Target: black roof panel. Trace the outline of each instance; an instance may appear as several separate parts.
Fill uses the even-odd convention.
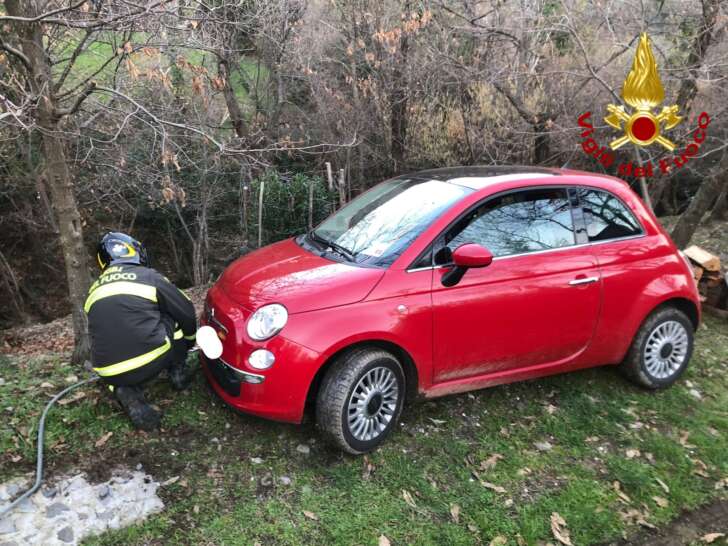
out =
[[[482,166],[471,166],[449,167],[425,170],[407,174],[402,176],[402,178],[425,178],[435,180],[446,181],[459,178],[466,178],[470,177],[479,178],[484,178],[498,176],[525,174],[562,175],[558,169],[541,167],[509,165],[486,165]]]

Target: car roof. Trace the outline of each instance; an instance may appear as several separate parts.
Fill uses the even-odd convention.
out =
[[[507,165],[450,167],[425,170],[401,176],[400,178],[437,180],[470,188],[477,191],[500,182],[533,180],[536,186],[536,180],[542,180],[554,177],[564,177],[552,182],[570,184],[587,184],[591,181],[603,184],[608,181],[625,184],[624,182],[609,176],[575,170],[543,167]]]

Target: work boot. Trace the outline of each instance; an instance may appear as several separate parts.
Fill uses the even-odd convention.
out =
[[[168,370],[168,376],[172,385],[175,390],[180,391],[184,390],[189,387],[193,380],[195,371],[188,363],[191,360],[196,359],[196,355],[192,355],[185,360],[183,359],[171,365]]]
[[[135,386],[119,386],[114,389],[116,397],[128,415],[134,426],[138,429],[146,431],[151,431],[159,428],[161,417],[161,413],[150,406],[146,401],[141,387]]]

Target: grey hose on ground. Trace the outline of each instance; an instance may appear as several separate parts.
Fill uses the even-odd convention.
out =
[[[44,463],[44,445],[45,423],[46,417],[51,407],[61,398],[73,390],[83,385],[97,381],[100,377],[94,376],[74,384],[68,387],[57,394],[47,403],[42,414],[38,425],[37,442],[37,451],[36,476],[34,485],[28,490],[8,505],[0,509],[0,518],[2,518],[20,504],[24,500],[30,496],[38,490],[42,482]]]

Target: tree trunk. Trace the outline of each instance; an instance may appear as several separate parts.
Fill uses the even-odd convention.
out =
[[[550,135],[547,126],[549,120],[544,121],[539,121],[533,126],[535,134],[533,158],[534,164],[538,165],[545,164],[548,160],[550,156]]]
[[[37,123],[42,133],[42,149],[45,162],[46,177],[60,236],[60,245],[64,260],[69,299],[71,309],[75,346],[72,358],[73,363],[80,364],[89,357],[90,345],[86,316],[83,307],[90,280],[87,262],[87,254],[83,242],[82,224],[75,197],[73,183],[67,164],[63,142],[59,130],[59,120],[55,110],[54,98],[51,92],[53,88],[49,60],[45,52],[41,25],[37,23],[16,24],[14,28],[30,66],[32,91],[38,97],[36,113]],[[18,0],[6,0],[5,5],[10,16],[33,17],[38,16],[36,3],[22,3]]]
[[[23,298],[17,278],[11,266],[0,249],[0,265],[4,271],[4,272],[1,276],[8,292],[9,298],[16,312],[17,318],[23,323],[27,322],[27,315],[25,311]]]
[[[728,219],[728,182],[724,184],[724,188],[714,204],[709,217],[709,221],[712,222],[720,221]]]
[[[712,176],[703,182],[687,209],[680,217],[677,223],[672,230],[671,236],[678,248],[684,248],[688,245],[702,218],[705,213],[713,203],[716,195],[720,194],[726,183],[723,178],[716,176]]]
[[[224,98],[233,127],[238,138],[245,138],[248,133],[247,123],[244,118],[236,96],[230,82],[230,78],[229,63],[227,59],[221,59],[218,63],[218,72],[219,76],[223,81],[224,88],[222,89]]]

